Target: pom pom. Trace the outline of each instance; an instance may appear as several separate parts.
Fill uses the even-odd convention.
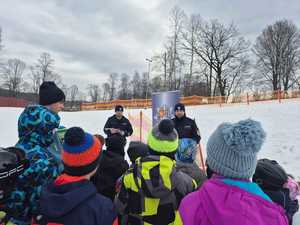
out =
[[[264,141],[266,136],[265,132],[261,126],[260,122],[254,120],[248,119],[247,119],[234,124],[226,123],[222,124],[222,133],[225,143],[233,150],[242,152],[247,153],[255,153],[259,151]]]
[[[85,138],[85,133],[83,129],[79,127],[72,127],[67,130],[64,137],[64,142],[69,145],[72,146],[74,146],[79,145],[83,143]]]

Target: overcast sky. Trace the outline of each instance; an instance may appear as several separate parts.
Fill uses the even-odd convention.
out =
[[[20,58],[29,65],[35,62],[42,52],[49,52],[55,60],[56,71],[62,75],[64,83],[69,86],[75,83],[84,89],[88,83],[101,83],[106,79],[108,74],[112,72],[132,74],[134,70],[147,71],[146,58],[152,56],[160,51],[168,31],[168,16],[172,8],[176,5],[183,9],[188,14],[195,13],[199,14],[205,19],[217,19],[224,23],[234,22],[245,37],[253,42],[265,26],[274,22],[279,19],[286,18],[294,21],[296,25],[300,28],[300,5],[299,0],[179,0],[85,0],[1,0],[0,7],[0,26],[2,30],[2,43],[4,47],[1,54],[2,59],[13,58]]]

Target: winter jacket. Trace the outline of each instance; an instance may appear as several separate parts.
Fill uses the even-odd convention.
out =
[[[68,225],[111,225],[116,217],[116,213],[111,200],[97,193],[95,186],[89,180],[82,180],[74,182],[58,185],[53,183],[44,188],[41,197],[41,214],[42,218],[38,225],[45,225],[49,223]]]
[[[95,184],[96,187],[98,192],[106,197],[111,199],[113,201],[114,198],[116,193],[115,190],[115,186],[118,179],[120,177],[126,172],[129,167],[129,166],[126,160],[124,160],[123,156],[109,150],[105,150],[107,151],[103,151],[100,162],[99,167],[97,170],[96,174],[92,177],[91,181]]]
[[[203,172],[195,162],[193,163],[185,163],[177,161],[176,164],[176,168],[180,171],[187,174],[188,175],[196,181],[197,185],[197,187],[201,187],[201,186],[203,183],[207,178],[205,174],[205,172]]]
[[[112,128],[119,129],[122,131],[124,131],[124,136],[131,136],[133,132],[133,130],[131,124],[127,118],[123,116],[121,117],[123,118],[119,119],[115,116],[117,115],[112,115],[114,116],[109,117],[104,127],[104,131],[105,133],[108,137],[112,135],[110,131],[106,128]]]
[[[191,138],[197,142],[197,144],[199,143],[201,138],[200,135],[198,128],[194,120],[193,120],[189,118],[184,115],[182,118],[177,118],[176,116],[171,120],[174,122],[175,128],[176,129],[178,133],[179,139],[186,138]]]
[[[291,200],[291,199],[289,195],[289,190],[285,188],[282,188],[278,190],[269,190],[263,189],[263,190],[272,200],[274,202],[278,204],[284,208],[290,225],[292,225],[293,219],[294,214],[299,210],[299,207],[298,200]]]
[[[177,209],[182,198],[187,194],[195,190],[196,185],[192,178],[181,172],[176,170],[175,165],[175,161],[165,156],[158,156],[150,155],[142,158],[138,158],[123,177],[121,189],[115,200],[115,205],[119,214],[123,216],[128,216],[128,220],[126,224],[132,224],[136,225],[143,224],[147,225],[156,224],[181,224],[179,215]]]
[[[282,208],[271,201],[269,197],[263,192],[257,184],[247,181],[218,178],[214,177],[205,182],[199,190],[186,196],[182,201],[179,210],[182,220],[184,225],[287,225],[288,221]]]
[[[36,105],[34,106],[28,106],[21,114],[18,121],[18,126],[19,140],[16,146],[24,150],[27,158],[30,164],[29,168],[25,170],[23,174],[19,176],[16,183],[16,187],[7,203],[7,207],[14,213],[13,217],[20,223],[30,221],[31,217],[39,213],[39,204],[38,204],[42,186],[51,182],[59,175],[59,163],[56,157],[50,152],[49,147],[53,141],[53,130],[58,127],[60,122],[60,118],[58,114],[41,105]]]

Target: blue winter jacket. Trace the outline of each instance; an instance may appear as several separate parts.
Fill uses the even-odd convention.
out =
[[[67,225],[112,225],[114,220],[117,216],[112,203],[111,200],[97,193],[95,186],[89,180],[83,180],[75,182],[60,185],[52,184],[48,185],[43,191],[41,197],[41,211],[42,219],[39,224],[42,225],[51,223]]]
[[[43,186],[53,181],[59,174],[59,163],[57,159],[48,148],[53,142],[53,131],[59,126],[60,120],[58,114],[41,105],[27,106],[20,116],[18,122],[18,126],[19,140],[16,145],[18,147],[24,149],[26,156],[29,160],[30,165],[28,169],[21,175],[19,177],[16,184],[16,188],[13,192],[7,204],[8,209],[13,213],[13,218],[20,224],[27,224],[31,219],[31,218],[39,213],[39,199],[42,187]]]

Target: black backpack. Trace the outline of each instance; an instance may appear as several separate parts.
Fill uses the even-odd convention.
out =
[[[253,181],[259,185],[262,189],[275,190],[277,190],[283,188],[283,184],[287,182],[288,176],[284,169],[279,165],[277,161],[273,160],[265,159],[259,159],[257,165],[255,172],[253,176]]]

